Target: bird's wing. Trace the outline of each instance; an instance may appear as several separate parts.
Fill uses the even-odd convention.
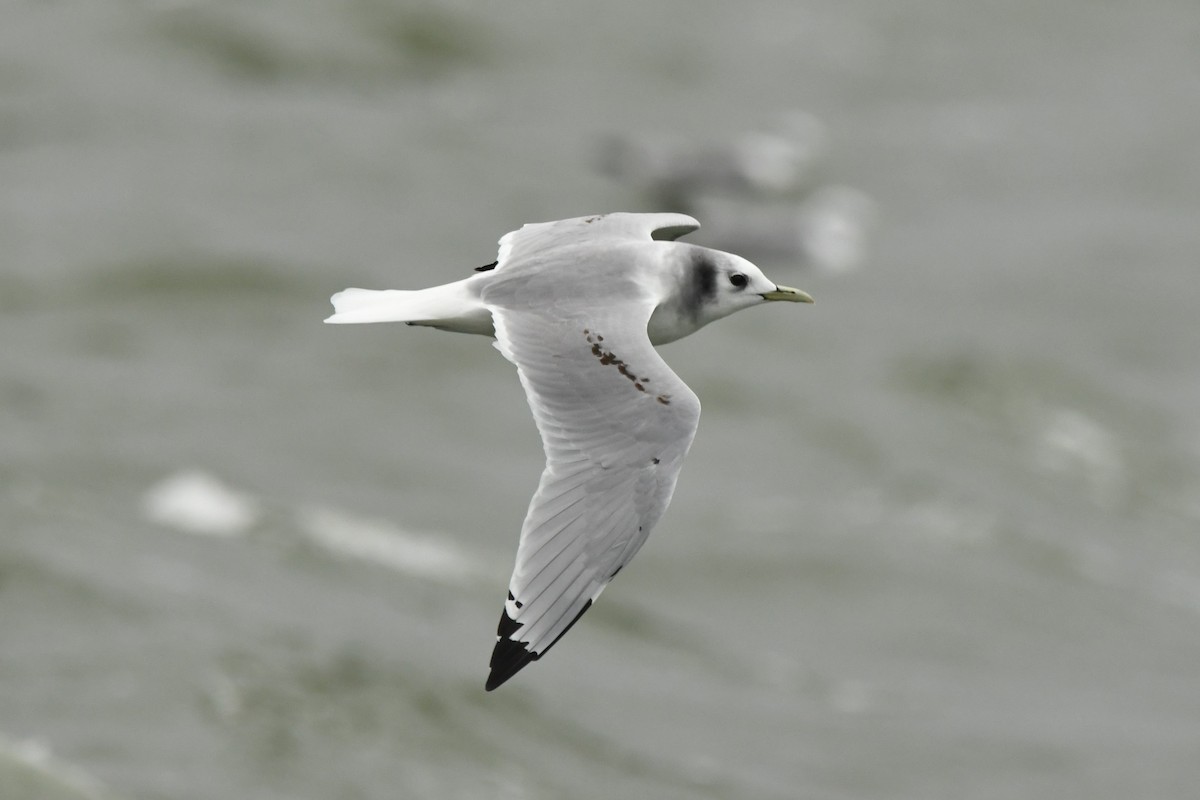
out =
[[[583,237],[591,244],[603,239],[648,240],[671,241],[698,229],[700,225],[693,217],[676,213],[639,213],[615,212],[549,222],[531,223],[500,238],[496,269],[510,268],[514,264],[529,264],[544,251],[575,243]]]
[[[516,365],[543,442],[547,463],[523,525],[516,560],[492,658],[487,687],[490,691],[548,650],[587,609],[613,577],[634,556],[669,503],[684,458],[694,437],[700,413],[699,399],[654,350],[645,334],[653,303],[631,297],[608,299],[600,306],[556,298],[540,306],[533,299],[541,295],[524,275],[489,286],[483,297],[495,320],[498,349]]]

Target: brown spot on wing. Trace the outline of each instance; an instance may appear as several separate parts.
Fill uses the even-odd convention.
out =
[[[590,328],[583,328],[583,333],[590,347],[592,355],[596,357],[603,366],[616,366],[619,373],[633,383],[634,388],[640,392],[646,392],[645,384],[651,380],[646,377],[640,377],[631,369],[627,363],[610,350],[605,349],[599,344],[605,340],[602,335],[592,332]],[[659,395],[657,399],[660,403],[669,404],[669,395]]]

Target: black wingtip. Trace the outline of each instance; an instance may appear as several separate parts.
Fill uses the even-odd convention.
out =
[[[493,691],[530,663],[539,659],[565,635],[592,605],[592,600],[588,600],[584,606],[553,642],[538,654],[526,648],[527,644],[509,638],[522,626],[509,617],[506,608],[502,613],[498,628],[497,640],[490,662],[490,672],[485,685],[485,691]]]
[[[526,643],[516,641],[511,638],[522,626],[512,619],[504,608],[497,629],[497,640],[490,662],[490,672],[484,689],[492,691],[514,675],[530,662],[539,658],[537,654],[528,649]],[[510,591],[509,598],[513,599]]]
[[[490,671],[485,686],[486,691],[491,691],[500,686],[532,661],[538,659],[538,654],[534,653],[527,649],[525,644],[505,638],[499,638],[493,652],[490,664]]]

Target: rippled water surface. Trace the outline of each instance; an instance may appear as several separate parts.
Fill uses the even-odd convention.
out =
[[[1200,780],[1200,332],[1196,319],[1200,241],[1200,8],[1191,2],[754,2],[713,9],[682,3],[557,6],[541,3],[66,2],[8,2],[0,37],[0,790],[2,798],[821,798],[1191,798]],[[454,280],[493,258],[497,236],[525,222],[610,210],[662,210],[642,185],[603,174],[604,142],[616,137],[718,147],[798,111],[819,122],[824,144],[812,180],[869,202],[868,250],[858,269],[821,270],[764,245],[763,271],[815,295],[817,305],[745,312],[663,351],[704,402],[704,418],[670,511],[636,560],[553,653],[492,694],[482,687],[521,518],[541,468],[541,449],[513,369],[482,339],[393,326],[323,327],[330,294],[348,285],[411,288]],[[718,214],[734,209],[743,234],[799,201],[732,196],[699,207],[701,241],[720,245]]]

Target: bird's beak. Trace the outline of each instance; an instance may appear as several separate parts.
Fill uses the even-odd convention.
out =
[[[813,303],[814,301],[810,295],[801,290],[784,286],[777,286],[774,291],[767,292],[760,294],[766,301],[785,301],[807,303]]]

